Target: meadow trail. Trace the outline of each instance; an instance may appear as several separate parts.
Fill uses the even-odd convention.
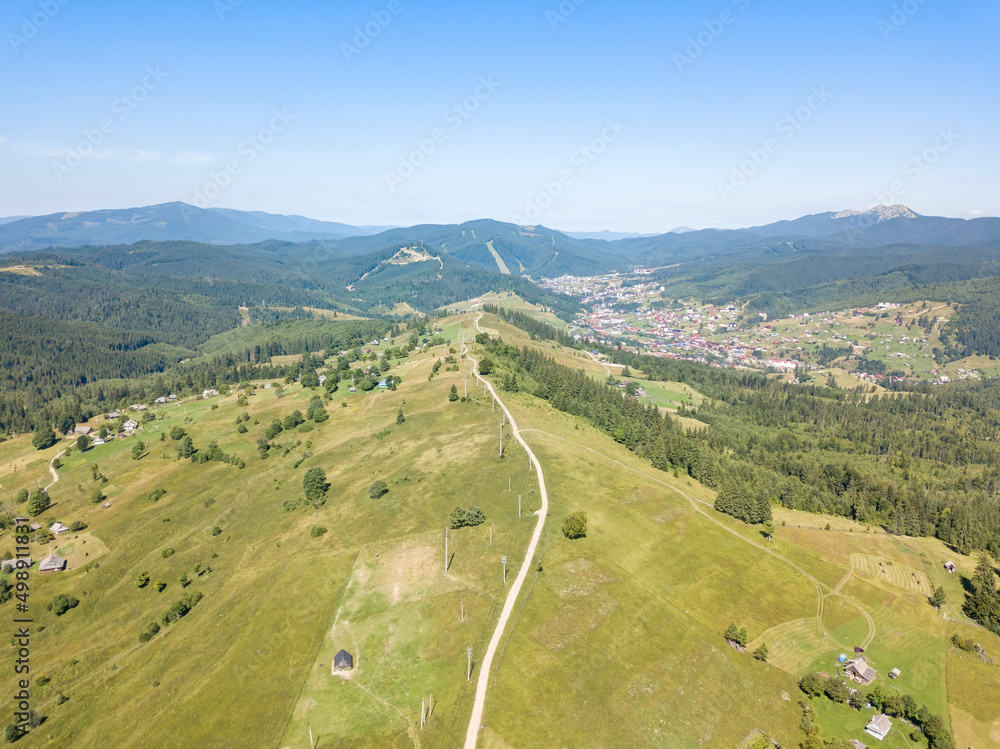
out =
[[[841,646],[846,647],[832,636],[826,628],[823,621],[826,594],[823,590],[823,585],[820,581],[794,562],[763,545],[747,538],[734,529],[730,528],[722,522],[705,512],[700,505],[712,506],[708,503],[694,498],[680,489],[623,463],[585,445],[542,430],[527,428],[522,432],[536,432],[570,444],[598,455],[606,460],[676,492],[690,503],[693,509],[706,519],[750,545],[782,561],[806,577],[813,585],[817,592],[817,620],[820,634]],[[876,632],[874,620],[856,601],[838,592],[842,599],[857,608],[868,624],[869,632],[861,647],[867,648],[874,639]]]
[[[54,465],[55,460],[59,459],[65,452],[65,449],[59,452],[50,462],[48,467],[53,480],[50,484],[45,487],[45,491],[47,492],[49,488],[59,481],[60,478]]]
[[[508,420],[516,441],[525,449],[531,463],[537,472],[541,502],[541,506],[537,515],[538,519],[526,550],[523,562],[507,596],[485,654],[481,661],[473,709],[466,735],[465,749],[475,749],[482,721],[492,662],[500,643],[505,628],[528,573],[539,542],[548,512],[548,497],[541,464],[521,435],[520,431],[510,411],[498,396],[492,385],[479,374],[477,361],[469,355],[473,365],[473,371],[478,381],[483,383],[496,400]],[[482,313],[475,319],[475,327],[479,332],[483,332],[479,325]],[[464,354],[467,350],[463,343],[462,350]]]

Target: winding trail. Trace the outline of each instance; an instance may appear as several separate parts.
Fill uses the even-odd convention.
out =
[[[545,431],[529,428],[521,431],[539,433],[568,443],[601,456],[606,460],[676,492],[687,500],[695,511],[711,522],[745,542],[785,563],[806,577],[815,587],[817,594],[817,621],[820,633],[842,647],[846,647],[832,636],[826,628],[823,619],[826,597],[830,595],[839,595],[858,610],[868,623],[869,632],[861,647],[867,648],[874,639],[876,632],[874,620],[856,601],[840,593],[840,588],[848,579],[841,580],[837,587],[829,593],[824,593],[822,583],[796,563],[760,543],[753,541],[704,511],[700,505],[712,506],[706,502],[693,498],[682,490],[663,481],[638,470],[587,446]]]
[[[50,463],[48,467],[53,480],[50,484],[45,487],[45,491],[49,491],[47,490],[61,479],[60,478],[57,471],[53,465],[54,461],[59,458],[65,453],[65,448],[55,455]]]
[[[516,441],[525,449],[531,463],[537,471],[541,501],[541,507],[538,513],[538,519],[526,550],[523,562],[507,596],[485,654],[480,663],[474,704],[466,735],[464,749],[475,749],[482,722],[492,662],[500,643],[505,627],[513,612],[516,601],[528,573],[539,542],[548,511],[548,498],[541,465],[537,458],[523,438],[514,418],[506,406],[498,396],[492,385],[479,374],[477,361],[469,355],[469,358],[473,363],[473,372],[478,380],[486,386],[506,416]],[[479,325],[483,313],[479,313],[475,321],[475,327],[479,332],[483,332]],[[464,344],[461,349],[465,352],[466,348]]]

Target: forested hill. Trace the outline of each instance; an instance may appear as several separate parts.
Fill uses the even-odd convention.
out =
[[[109,408],[117,404],[107,394],[122,392],[119,384],[99,392],[89,386],[100,381],[123,380],[173,371],[183,359],[197,358],[210,337],[248,323],[253,326],[314,316],[307,307],[385,320],[376,327],[387,330],[398,318],[389,316],[400,304],[409,315],[495,291],[513,291],[571,320],[581,308],[575,300],[545,291],[522,278],[469,267],[451,257],[426,254],[417,262],[392,262],[401,249],[394,247],[373,255],[316,261],[317,248],[281,242],[250,246],[219,247],[189,242],[141,242],[130,245],[91,247],[3,256],[0,260],[0,432],[29,430],[51,421],[56,402],[66,401],[80,415],[88,408]],[[276,352],[276,344],[265,338],[264,357]],[[259,351],[242,358],[243,363],[261,361]]]
[[[506,390],[524,390],[550,401],[556,408],[583,416],[662,470],[683,470],[706,485],[719,488],[724,505],[748,522],[759,522],[764,504],[779,503],[790,508],[843,515],[899,534],[936,536],[963,552],[986,548],[1000,557],[1000,447],[995,438],[1000,431],[1000,383],[990,382],[870,397],[868,393],[786,383],[758,374],[632,353],[627,350],[601,349],[614,361],[655,380],[687,383],[707,397],[700,407],[682,413],[706,424],[706,429],[686,431],[612,387],[613,377],[603,390],[580,380],[581,376],[529,349],[517,350],[496,339],[484,338],[496,381]],[[558,340],[560,332],[541,322],[523,326],[537,337]],[[506,316],[513,325],[523,321],[515,315]]]

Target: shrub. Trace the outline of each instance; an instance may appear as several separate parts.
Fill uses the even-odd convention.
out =
[[[146,629],[141,632],[138,638],[141,643],[146,643],[156,635],[160,630],[160,626],[155,622],[153,622],[148,625]]]
[[[569,539],[576,539],[586,537],[587,533],[587,516],[585,512],[580,511],[567,516],[563,524],[562,530],[565,537]]]
[[[186,433],[184,429],[179,425],[175,425],[170,429],[169,435],[173,441],[179,440],[184,437]]]
[[[369,496],[373,499],[378,499],[389,491],[387,484],[383,481],[379,480],[374,482],[369,488]]]
[[[473,505],[466,511],[465,520],[466,525],[471,527],[480,525],[485,522],[486,516],[482,509]]]
[[[161,554],[163,558],[167,558],[171,556],[175,553],[175,549],[169,547],[162,550]]]
[[[56,616],[61,616],[65,613],[79,604],[79,600],[72,596],[64,594],[57,594],[47,606],[47,610],[52,611]]]
[[[310,531],[310,536],[313,538],[317,538],[321,536],[327,532],[327,528],[322,526],[313,526]]]
[[[148,573],[142,572],[137,575],[136,582],[137,587],[144,588],[149,583],[150,579]]]
[[[175,622],[187,615],[190,611],[203,597],[202,592],[192,592],[185,596],[164,612],[161,618],[162,623],[165,625]]]
[[[47,510],[51,505],[51,500],[45,489],[37,489],[31,496],[27,506],[27,511],[29,515],[36,516]]]
[[[93,490],[91,495],[90,500],[93,504],[98,504],[104,501],[105,497],[101,489],[97,488]]]
[[[216,536],[220,535],[222,531],[220,526],[214,526],[211,533],[213,537]]]
[[[69,530],[73,532],[78,532],[83,530],[87,528],[87,524],[80,520],[75,520],[69,525]]]
[[[248,429],[245,424],[241,423],[237,426],[237,429],[238,433],[243,434],[247,433]]]

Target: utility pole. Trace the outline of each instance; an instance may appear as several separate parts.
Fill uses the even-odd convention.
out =
[[[426,699],[422,698],[421,703],[421,710],[420,727],[422,731],[425,723],[425,700]]]
[[[522,496],[520,493],[518,496],[518,517],[520,520],[522,513],[522,509],[521,511],[522,503]]]
[[[491,524],[490,526],[490,545],[494,544],[493,543],[493,529]]]
[[[511,478],[509,475],[508,486],[508,490],[510,493],[511,489]]]
[[[471,681],[471,666],[472,652],[473,652],[470,646],[467,650],[467,681]]]
[[[506,571],[507,557],[505,554],[501,559],[503,570],[503,579],[504,585],[506,582]]]
[[[461,621],[463,622],[465,621],[464,610],[464,601],[460,601],[461,613]]]
[[[310,749],[314,749],[315,744],[314,743],[313,735],[311,729],[311,725],[309,726],[310,744]]]
[[[503,425],[501,425],[500,430],[500,438],[499,455],[502,459],[503,455]]]
[[[448,529],[446,525],[445,532],[445,551],[444,568],[447,573],[448,567]]]

